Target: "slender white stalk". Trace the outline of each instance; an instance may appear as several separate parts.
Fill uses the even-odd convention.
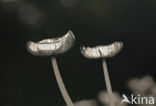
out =
[[[110,106],[115,106],[114,97],[112,91],[111,85],[108,72],[107,65],[105,59],[103,59],[102,62],[103,66],[103,70],[106,84],[107,92],[108,93]]]
[[[59,87],[62,95],[67,105],[68,106],[74,106],[74,105],[65,87],[62,79],[58,68],[57,62],[55,57],[52,57],[51,59],[52,63],[55,76]]]

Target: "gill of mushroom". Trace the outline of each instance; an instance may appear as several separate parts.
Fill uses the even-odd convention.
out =
[[[123,43],[121,42],[115,42],[109,45],[102,45],[94,47],[83,47],[85,46],[80,47],[80,50],[83,56],[90,59],[102,59],[102,61],[104,76],[106,85],[107,93],[108,93],[110,106],[115,106],[115,103],[113,94],[111,85],[109,76],[106,62],[105,58],[110,58],[114,56],[122,49],[123,45]]]
[[[64,53],[69,50],[73,46],[75,41],[75,37],[72,31],[68,31],[64,36],[56,38],[47,39],[37,42],[37,43],[30,41],[27,43],[27,50],[32,54],[36,56],[52,56],[52,58],[51,59],[54,72],[59,88],[64,99],[67,105],[68,106],[74,106],[74,105],[66,89],[60,74],[59,70],[55,56],[58,55],[60,55]]]

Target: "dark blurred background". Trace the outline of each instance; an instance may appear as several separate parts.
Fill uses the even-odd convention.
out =
[[[156,0],[0,0],[0,33],[1,53],[0,86],[0,105],[3,106],[64,106],[64,101],[58,88],[51,64],[50,57],[36,57],[28,53],[26,49],[26,45],[27,41],[38,41],[47,38],[59,37],[66,33],[68,30],[72,30],[75,34],[76,40],[74,47],[69,51],[63,55],[57,57],[59,68],[65,84],[71,97],[74,102],[84,99],[96,98],[97,93],[105,89],[105,85],[103,76],[101,60],[90,60],[83,57],[80,52],[79,48],[81,45],[92,46],[111,43],[115,41],[121,41],[125,44],[123,50],[115,57],[107,60],[108,68],[113,90],[120,93],[130,93],[127,87],[127,81],[132,78],[136,77],[140,77],[145,75],[149,75],[156,79],[155,61],[156,49],[155,45],[156,27]]]

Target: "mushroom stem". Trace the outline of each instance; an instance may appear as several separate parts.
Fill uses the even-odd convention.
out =
[[[68,106],[74,106],[74,105],[66,89],[60,74],[58,67],[57,62],[55,57],[52,57],[51,59],[52,63],[55,76],[59,87],[62,95],[67,105]]]
[[[110,106],[115,106],[114,97],[112,91],[111,85],[108,72],[107,65],[105,59],[102,59],[103,69],[105,80],[107,92],[108,93]]]

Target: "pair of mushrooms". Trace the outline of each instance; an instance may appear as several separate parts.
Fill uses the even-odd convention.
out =
[[[31,41],[30,40],[27,44],[27,48],[30,53],[36,56],[52,56],[51,60],[55,76],[59,87],[62,95],[67,105],[68,106],[74,106],[74,104],[71,99],[65,87],[59,71],[57,63],[55,56],[58,55],[62,54],[69,50],[74,44],[75,40],[75,37],[72,31],[68,31],[64,36],[57,38],[46,39],[35,43]],[[115,42],[109,45],[102,45],[90,48],[91,47],[86,47],[82,46],[80,49],[83,56],[90,59],[102,59],[104,75],[107,90],[109,98],[110,106],[115,106],[114,99],[111,86],[106,63],[105,58],[110,58],[114,56],[121,50],[123,46],[122,42]]]

